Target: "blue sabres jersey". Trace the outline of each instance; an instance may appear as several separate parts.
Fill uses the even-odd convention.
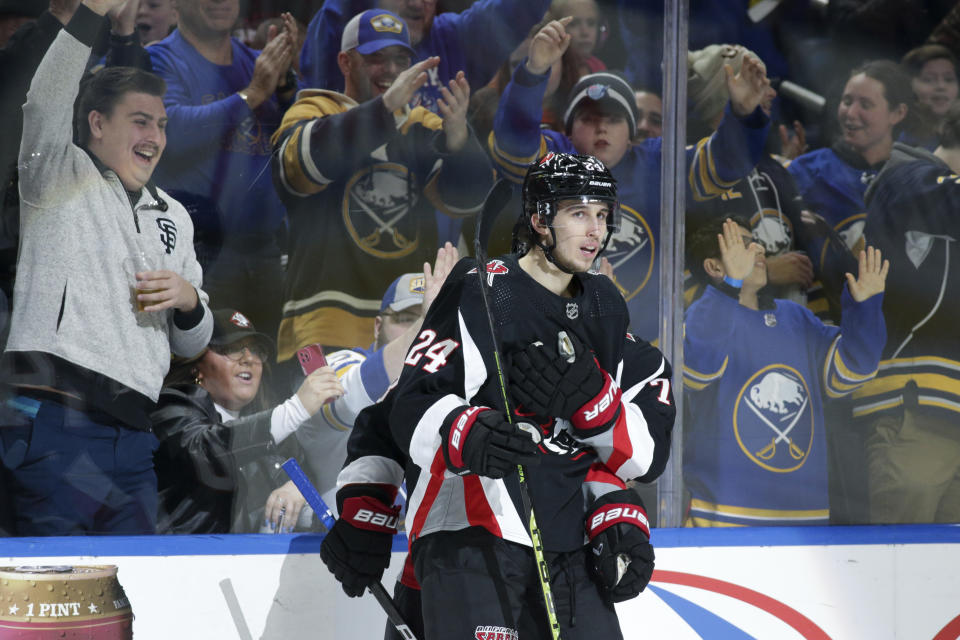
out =
[[[842,327],[824,325],[807,308],[787,300],[776,300],[770,309],[751,310],[710,285],[686,313],[684,378],[691,420],[685,432],[683,478],[692,498],[688,526],[785,525],[828,524],[829,514],[826,440],[823,415],[825,398],[845,396],[875,375],[885,337],[881,294],[856,304],[845,290]]]
[[[629,148],[621,160],[609,169],[617,181],[620,206],[620,229],[611,238],[605,253],[614,268],[614,280],[627,302],[633,332],[647,340],[656,341],[659,329],[660,197],[662,138],[651,138]],[[549,151],[578,153],[570,139],[561,133],[540,129],[542,102],[548,76],[532,76],[521,63],[501,98],[489,144],[498,171],[508,180],[521,184],[529,165]],[[745,119],[735,117],[728,106],[723,120],[715,133],[686,148],[687,173],[685,177],[688,202],[699,202],[721,196],[751,171],[761,158],[769,121],[759,109]]]
[[[861,239],[866,218],[866,207],[864,203],[864,195],[868,187],[877,174],[879,167],[871,167],[844,152],[843,157],[834,148],[823,148],[800,156],[791,162],[787,169],[794,178],[798,190],[807,208],[822,216],[844,240],[849,248],[854,248]],[[810,257],[823,269],[826,247],[819,247]]]

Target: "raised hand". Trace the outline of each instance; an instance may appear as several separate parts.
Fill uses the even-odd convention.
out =
[[[758,255],[763,253],[763,249],[756,241],[745,244],[740,225],[728,218],[723,225],[723,232],[717,235],[722,262],[726,275],[733,279],[742,280],[749,276],[755,265]]]
[[[444,246],[438,249],[436,259],[432,270],[429,263],[424,263],[423,268],[425,278],[424,297],[422,306],[424,316],[439,292],[446,278],[459,258],[459,251],[450,242],[446,242]]]
[[[440,61],[439,56],[433,56],[411,66],[397,76],[390,87],[383,95],[383,102],[388,111],[392,113],[410,102],[415,92],[419,90],[428,81],[427,71],[438,66]]]
[[[547,72],[555,62],[561,58],[569,46],[572,38],[565,30],[565,26],[573,20],[571,15],[560,19],[549,22],[537,33],[531,41],[525,68],[532,74],[541,75]]]
[[[289,32],[284,30],[273,37],[256,58],[252,79],[244,91],[248,97],[247,104],[252,109],[257,108],[275,92],[278,83],[289,67],[293,58],[294,42]]]
[[[86,6],[96,13],[102,16],[107,14],[112,11],[118,11],[122,9],[122,5],[128,0],[83,0],[82,4]]]
[[[854,278],[848,271],[845,275],[851,295],[856,302],[862,302],[876,294],[881,293],[885,290],[885,282],[889,269],[889,260],[883,260],[879,249],[870,246],[859,252],[858,278]]]
[[[134,33],[136,26],[136,18],[141,0],[127,0],[126,2],[116,6],[109,10],[107,14],[110,19],[112,33],[119,36],[128,36]]]
[[[304,407],[311,416],[318,412],[326,402],[334,400],[344,395],[344,390],[333,368],[329,366],[319,368],[306,377],[296,393]]]
[[[441,97],[438,101],[438,107],[443,120],[443,129],[445,134],[447,150],[451,152],[456,152],[463,148],[468,139],[469,133],[467,122],[467,116],[470,94],[470,88],[463,71],[459,71],[454,79],[449,81],[449,88],[440,86]]]
[[[786,125],[781,124],[778,129],[781,142],[781,155],[786,158],[791,160],[806,152],[808,148],[805,135],[805,130],[800,120],[793,121],[793,127],[795,135],[790,136],[790,132]]]
[[[734,74],[731,66],[726,64],[724,66],[726,81],[732,109],[737,116],[744,117],[752,113],[761,102],[770,83],[767,77],[764,63],[754,55],[745,52],[739,73]]]

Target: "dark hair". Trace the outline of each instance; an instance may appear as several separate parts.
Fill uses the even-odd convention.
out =
[[[894,127],[894,139],[900,130],[908,126],[915,106],[915,101],[910,77],[906,73],[901,65],[891,60],[880,59],[869,61],[853,69],[848,76],[847,81],[857,75],[862,74],[880,83],[883,87],[883,94],[890,110],[895,109],[898,105],[903,104],[907,107],[907,116]]]
[[[948,60],[953,66],[955,71],[957,70],[958,62],[956,57],[951,50],[942,45],[936,44],[925,44],[910,50],[902,58],[901,63],[904,69],[912,78],[920,75],[925,64],[931,60],[944,59]]]
[[[91,111],[97,111],[107,116],[112,115],[113,109],[124,97],[127,93],[142,93],[162,98],[166,91],[166,83],[161,77],[138,68],[118,66],[120,67],[106,67],[93,74],[86,76],[81,82],[75,112],[75,134],[78,145],[84,147],[89,143],[90,133],[88,116]]]
[[[940,145],[948,149],[955,149],[960,148],[960,101],[955,101],[950,107],[944,117],[939,129]]]
[[[723,224],[728,218],[746,230],[751,230],[751,223],[746,217],[735,215],[724,215],[715,218],[711,218],[692,228],[686,237],[686,265],[695,279],[703,283],[708,283],[712,281],[704,269],[703,264],[706,259],[711,258],[720,259],[720,253],[717,236],[723,234]]]

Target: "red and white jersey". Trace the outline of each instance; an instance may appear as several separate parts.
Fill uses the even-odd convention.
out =
[[[569,421],[549,418],[543,422],[539,464],[527,467],[527,482],[546,550],[561,552],[577,549],[584,545],[584,516],[592,498],[623,487],[624,480],[653,481],[663,471],[668,455],[674,415],[670,365],[655,347],[628,334],[628,315],[623,298],[608,277],[590,273],[576,274],[580,292],[574,297],[557,296],[542,287],[520,268],[515,255],[488,261],[485,275],[503,357],[538,341],[557,340],[559,331],[573,332],[621,389],[619,417],[610,429],[589,438],[579,438]],[[490,331],[473,259],[460,260],[428,312],[420,334],[411,347],[394,398],[389,424],[396,443],[420,470],[415,484],[410,488],[406,525],[411,540],[430,533],[481,526],[499,537],[529,546],[516,473],[499,480],[471,474],[457,475],[446,468],[443,433],[458,416],[473,405],[503,410],[503,399]],[[510,399],[516,419],[526,419]]]

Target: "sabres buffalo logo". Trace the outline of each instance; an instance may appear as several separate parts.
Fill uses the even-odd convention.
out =
[[[741,449],[747,457],[762,468],[775,472],[791,472],[800,468],[806,461],[811,450],[814,434],[814,421],[808,385],[798,371],[786,365],[770,365],[757,372],[748,380],[739,393],[734,411],[733,425],[736,439]]]
[[[633,298],[648,284],[653,268],[655,256],[654,238],[650,225],[637,211],[621,203],[620,227],[611,237],[605,253],[614,268],[617,283],[627,300]]]
[[[793,246],[793,230],[792,225],[787,217],[782,215],[778,210],[770,208],[764,208],[751,218],[750,222],[753,233],[754,239],[760,243],[768,255],[778,255]]]
[[[410,214],[418,204],[417,190],[409,187],[413,178],[403,165],[387,162],[372,165],[354,175],[347,185],[344,193],[342,213],[347,230],[356,245],[367,254],[380,258],[397,259],[411,254],[418,248],[420,239],[420,216]]]

